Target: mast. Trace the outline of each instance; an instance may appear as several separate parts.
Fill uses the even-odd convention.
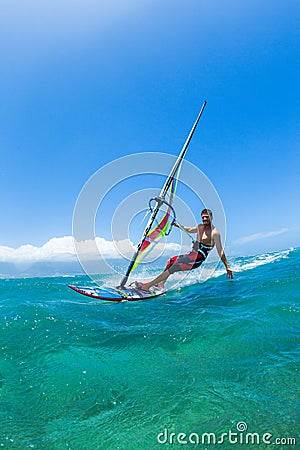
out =
[[[187,138],[173,167],[162,188],[159,196],[156,200],[156,205],[153,210],[136,251],[133,256],[131,261],[127,269],[126,273],[121,282],[119,287],[124,288],[128,279],[128,278],[137,258],[140,250],[150,230],[162,203],[162,200],[164,200],[170,186],[174,177],[180,166],[188,148],[190,142],[206,105],[207,103],[205,100],[194,124]]]

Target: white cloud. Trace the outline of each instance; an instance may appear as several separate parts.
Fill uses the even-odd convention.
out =
[[[244,244],[255,241],[265,239],[289,232],[288,228],[284,228],[279,230],[274,231],[264,232],[255,233],[241,238],[235,241],[234,244]]]
[[[63,261],[67,262],[75,260],[75,254],[72,236],[64,236],[66,237],[52,238],[40,247],[34,246],[30,244],[26,244],[16,248],[0,246],[0,262],[23,263],[31,263],[49,261]]]
[[[119,258],[130,259],[136,250],[136,248],[129,239],[125,239],[118,241],[109,241],[103,238],[98,237],[94,240],[88,240],[76,242],[76,250],[79,257],[82,261],[99,259],[99,257],[103,257],[105,259],[115,259]],[[150,252],[146,251],[143,259],[148,261],[155,260],[162,255],[166,256],[175,253],[175,254],[186,251],[187,249],[176,243],[167,243],[163,240],[155,244],[157,245],[151,247]]]
[[[4,246],[0,246],[0,262],[19,264],[31,264],[39,262],[69,262],[76,261],[77,257],[75,251],[73,236],[58,237],[60,238],[55,237],[50,239],[43,245],[39,247],[30,244],[26,244],[16,248]],[[99,258],[99,254],[98,249],[95,253],[95,242],[103,257],[112,259],[119,258],[123,256],[127,257],[131,257],[135,249],[130,241],[126,239],[116,242],[110,241],[97,236],[95,241],[84,241],[77,244],[77,252],[80,245],[80,255],[88,259]],[[182,250],[180,245],[172,243],[165,244],[162,242],[157,245],[155,249],[151,254],[151,258],[156,257],[164,251],[168,254]]]

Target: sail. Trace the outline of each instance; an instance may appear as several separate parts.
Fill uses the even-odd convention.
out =
[[[176,220],[175,212],[173,208],[173,202],[176,190],[181,165],[180,165],[176,174],[173,178],[168,191],[165,196],[164,203],[167,207],[167,208],[162,217],[158,221],[154,220],[153,225],[149,232],[147,233],[145,238],[141,245],[131,271],[132,271],[138,266],[142,259],[151,249],[153,247],[158,243],[161,238],[169,233],[172,226],[172,222]],[[158,199],[162,199],[159,196]]]
[[[173,203],[180,171],[187,149],[204,109],[206,105],[206,101],[205,101],[182,149],[173,167],[162,188],[159,196],[152,199],[156,202],[155,207],[151,209],[151,214],[137,249],[128,267],[127,271],[120,284],[120,287],[124,287],[130,274],[138,265],[141,261],[142,257],[164,236],[170,232],[171,224],[176,218]],[[167,208],[162,217],[158,221],[157,218],[158,213],[163,204]]]

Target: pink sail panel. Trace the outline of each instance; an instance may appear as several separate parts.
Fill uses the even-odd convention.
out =
[[[157,243],[166,233],[170,225],[170,218],[171,209],[169,205],[166,212],[158,224],[149,231],[141,247],[132,270],[133,270],[138,266],[141,261],[142,256],[144,256],[145,252],[151,249],[151,245]],[[169,200],[170,206],[173,201],[177,184],[177,180],[174,178],[172,182],[170,188],[168,201]]]

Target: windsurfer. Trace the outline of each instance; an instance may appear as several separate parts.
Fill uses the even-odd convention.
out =
[[[194,227],[188,227],[179,225],[175,222],[174,226],[181,228],[190,233],[197,233],[197,240],[195,241],[191,252],[187,254],[172,257],[169,259],[163,272],[151,281],[146,283],[136,282],[135,283],[136,288],[148,291],[152,286],[157,286],[162,290],[166,281],[170,275],[176,272],[192,270],[200,266],[204,262],[207,257],[209,252],[216,246],[218,254],[226,269],[227,277],[231,279],[233,278],[233,272],[230,268],[223,248],[221,242],[221,238],[220,233],[212,223],[213,215],[211,210],[207,209],[203,209],[201,215],[202,223]]]

